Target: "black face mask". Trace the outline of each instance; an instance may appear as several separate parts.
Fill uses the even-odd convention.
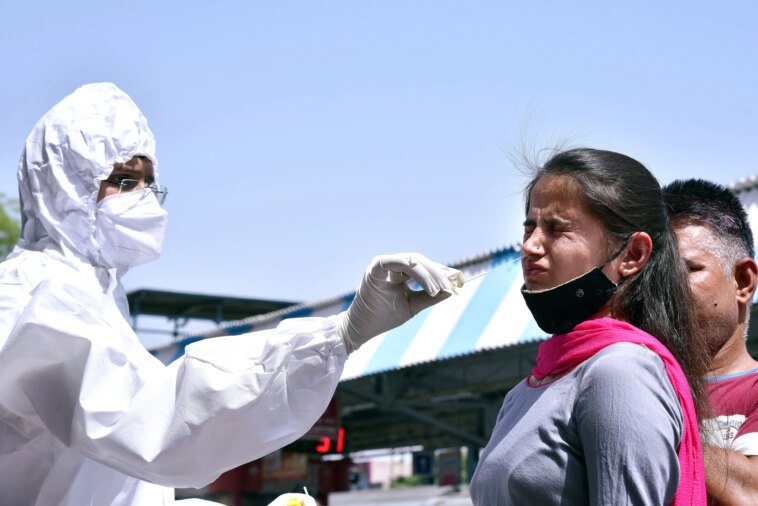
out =
[[[527,306],[541,329],[550,334],[563,334],[569,332],[577,325],[586,320],[594,314],[607,302],[617,289],[618,285],[609,280],[601,269],[619,255],[627,245],[630,237],[626,238],[620,249],[609,258],[604,264],[593,269],[582,275],[556,287],[539,291],[530,291],[526,289],[526,285],[522,286],[521,292]]]

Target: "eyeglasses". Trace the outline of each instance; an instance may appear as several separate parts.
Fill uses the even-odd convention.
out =
[[[167,187],[152,183],[146,185],[144,180],[131,179],[114,176],[116,177],[104,179],[105,182],[119,187],[119,194],[124,193],[128,193],[141,190],[148,190],[153,192],[161,206],[165,202],[168,192]]]

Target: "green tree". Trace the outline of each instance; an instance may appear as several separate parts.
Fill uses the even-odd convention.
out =
[[[0,193],[0,260],[6,257],[10,252],[17,241],[20,234],[19,211],[18,200],[7,198],[4,194]]]

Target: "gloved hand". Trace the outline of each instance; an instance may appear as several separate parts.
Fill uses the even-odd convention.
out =
[[[375,257],[367,269],[362,282],[349,309],[340,315],[339,330],[347,349],[348,353],[354,351],[370,339],[402,324],[421,311],[447,298],[463,285],[463,277],[461,272],[430,260],[422,255],[415,253],[405,253]],[[416,292],[410,289],[405,283],[410,279],[415,280],[424,290]]]

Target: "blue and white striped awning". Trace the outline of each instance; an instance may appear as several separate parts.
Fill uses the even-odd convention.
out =
[[[508,247],[462,261],[453,265],[463,271],[465,279],[487,272],[485,275],[467,282],[457,295],[421,313],[405,324],[373,339],[351,355],[341,379],[345,380],[402,367],[474,353],[482,350],[498,348],[545,338],[546,334],[537,327],[520,294],[520,289],[523,283],[517,247]],[[187,338],[169,346],[153,351],[163,362],[170,362],[182,354],[186,345],[197,340],[223,335],[234,335],[272,328],[285,318],[332,315],[346,310],[355,295],[350,294],[310,304],[305,304],[227,324],[213,331]]]

